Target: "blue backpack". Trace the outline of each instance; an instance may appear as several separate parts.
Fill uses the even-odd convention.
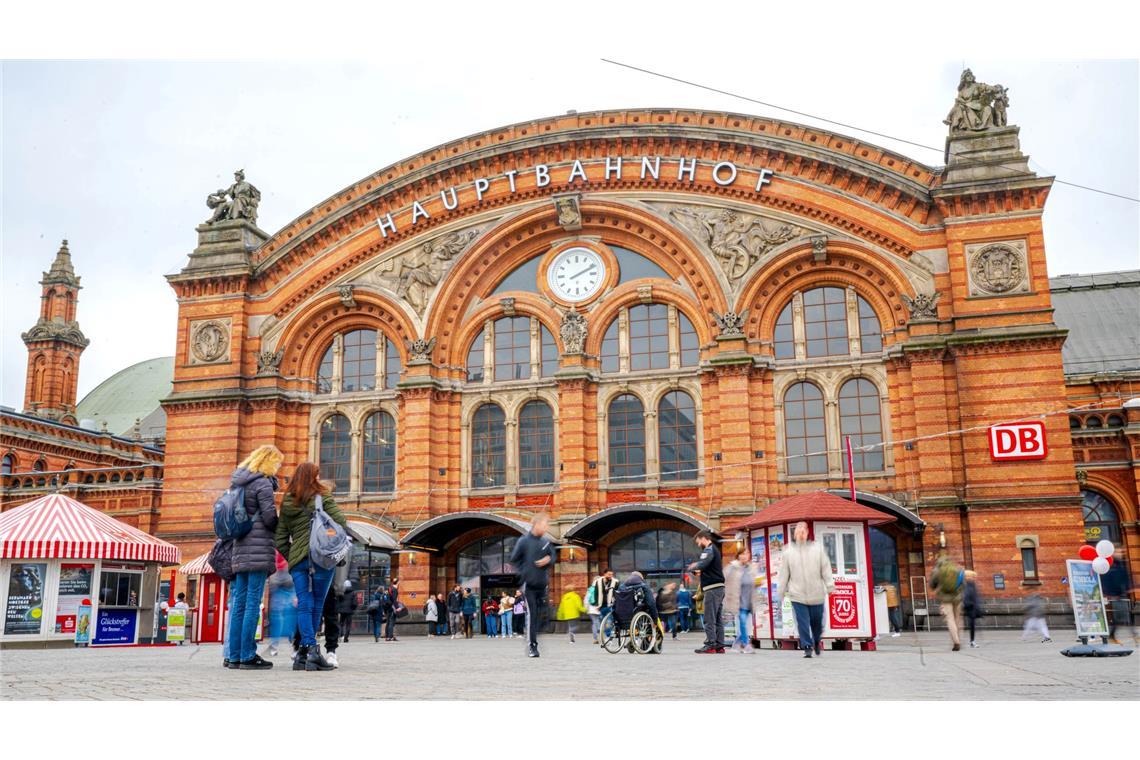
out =
[[[252,527],[252,518],[245,508],[245,488],[241,486],[233,486],[222,493],[215,503],[213,510],[214,529],[217,537],[224,540],[240,539],[249,533]]]

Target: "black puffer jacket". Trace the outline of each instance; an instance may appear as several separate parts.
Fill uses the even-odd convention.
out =
[[[278,517],[274,501],[274,493],[278,485],[277,480],[239,467],[234,473],[230,485],[245,487],[245,507],[252,519],[252,527],[249,533],[234,542],[232,564],[233,572],[261,572],[272,573],[276,570],[275,555],[275,533]]]

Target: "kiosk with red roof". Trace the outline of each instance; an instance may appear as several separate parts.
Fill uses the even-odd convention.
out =
[[[791,602],[784,599],[778,581],[784,546],[791,538],[795,525],[802,520],[807,523],[811,538],[821,543],[830,560],[835,582],[835,593],[830,595],[824,615],[824,638],[848,644],[859,640],[863,649],[875,649],[876,624],[872,608],[872,590],[874,582],[871,569],[869,527],[892,522],[894,518],[875,510],[824,491],[796,495],[772,503],[735,528],[746,533],[757,578],[753,620],[754,638],[759,641],[771,641],[773,646],[794,646],[798,636]]]

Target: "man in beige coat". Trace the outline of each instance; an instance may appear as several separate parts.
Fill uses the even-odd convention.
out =
[[[794,543],[785,546],[782,557],[782,564],[778,582],[784,596],[792,602],[801,645],[805,658],[811,658],[813,652],[820,655],[823,624],[823,611],[827,595],[834,592],[834,582],[830,562],[819,542],[808,540],[808,523],[800,521],[794,528]]]

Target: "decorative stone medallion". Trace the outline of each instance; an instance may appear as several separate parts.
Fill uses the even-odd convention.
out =
[[[191,364],[229,363],[229,350],[231,330],[231,322],[230,318],[192,321],[190,326],[189,358]]]
[[[965,247],[969,285],[969,295],[974,296],[992,296],[1017,294],[1029,292],[1026,244],[1024,240],[992,242],[981,244],[969,244]]]
[[[560,336],[563,342],[565,354],[579,354],[583,352],[587,336],[587,320],[585,316],[573,311],[567,311],[563,316],[560,326]]]

